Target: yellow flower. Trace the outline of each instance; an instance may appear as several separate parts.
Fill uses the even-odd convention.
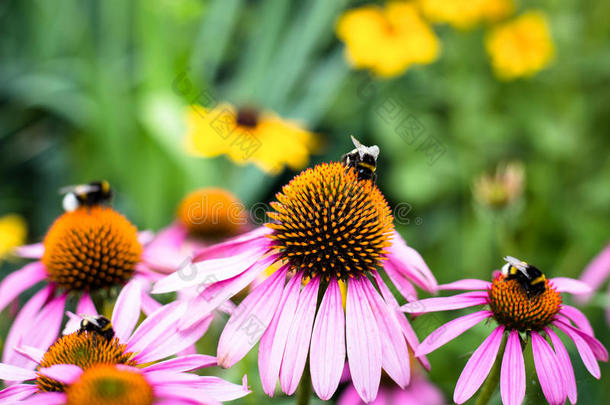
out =
[[[242,164],[252,162],[268,173],[277,174],[282,171],[286,165],[296,170],[305,167],[308,163],[310,154],[317,147],[317,137],[294,122],[287,121],[270,112],[260,112],[250,108],[238,109],[227,103],[223,103],[212,109],[207,109],[201,106],[194,105],[189,108],[187,114],[187,123],[186,146],[188,152],[196,156],[213,157],[224,154],[228,155],[235,163]]]
[[[401,74],[414,64],[429,64],[437,59],[440,51],[440,44],[435,34],[428,24],[423,20],[414,4],[410,2],[390,2],[383,8],[373,5],[369,5],[345,12],[338,20],[336,28],[337,35],[346,45],[346,55],[349,62],[356,68],[369,68],[377,75],[387,77],[395,76]]]
[[[510,22],[505,23],[494,28],[486,37],[486,49],[491,59],[491,63],[495,73],[500,78],[506,80],[530,76],[547,66],[553,58],[554,49],[550,31],[546,17],[540,12],[528,12]]]
[[[483,174],[474,183],[473,192],[476,199],[483,205],[491,208],[500,209],[505,207],[511,204],[521,197],[524,188],[525,176],[525,170],[523,164],[519,162],[513,162],[506,164],[499,164],[496,169],[495,175]]]
[[[11,214],[0,217],[0,262],[16,247],[25,243],[27,231],[26,223],[21,216],[14,214]]]
[[[467,29],[472,27],[482,21],[496,21],[506,17],[512,13],[514,9],[514,5],[512,0],[417,0],[419,6],[424,16],[429,20],[436,23],[447,23],[459,29]]]

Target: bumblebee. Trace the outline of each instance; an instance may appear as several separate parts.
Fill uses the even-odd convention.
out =
[[[363,145],[356,139],[352,136],[350,136],[356,148],[350,152],[342,156],[342,162],[346,167],[355,169],[358,175],[358,180],[371,180],[374,184],[376,180],[376,162],[380,151],[378,146],[376,145],[369,147]]]
[[[85,315],[81,315],[82,319],[80,325],[80,327],[77,333],[79,335],[85,332],[91,333],[95,342],[96,334],[108,341],[110,341],[114,338],[115,334],[112,325],[111,321],[107,318],[103,316],[94,317]]]
[[[70,212],[75,210],[81,206],[85,206],[90,207],[96,205],[109,203],[111,201],[113,193],[108,181],[103,180],[101,181],[94,181],[87,184],[68,186],[60,189],[60,194],[65,194],[62,205],[65,211]]]
[[[503,259],[507,262],[502,268],[502,275],[503,273],[508,281],[515,278],[530,298],[542,294],[546,288],[546,277],[539,269],[534,266],[513,257],[508,256]]]

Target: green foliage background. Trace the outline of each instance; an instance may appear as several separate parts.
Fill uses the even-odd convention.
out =
[[[578,277],[585,264],[608,242],[610,225],[610,22],[610,2],[565,0],[521,2],[521,6],[536,7],[549,14],[557,53],[553,66],[530,79],[504,83],[493,77],[483,47],[484,26],[463,32],[444,26],[434,27],[444,44],[440,60],[429,66],[412,68],[403,76],[389,80],[372,79],[367,72],[350,70],[343,57],[343,46],[333,34],[334,22],[343,10],[356,5],[345,0],[327,1],[166,0],[152,1],[13,0],[0,2],[0,213],[16,212],[27,218],[31,242],[39,241],[60,210],[59,186],[107,178],[117,191],[115,205],[141,228],[159,229],[172,221],[176,204],[187,191],[206,185],[218,185],[234,191],[248,205],[267,201],[295,172],[269,177],[253,166],[238,167],[223,157],[205,160],[185,156],[182,147],[184,107],[205,95],[239,104],[254,104],[300,120],[322,136],[323,146],[312,162],[335,160],[350,148],[349,133],[382,148],[378,183],[392,205],[408,203],[411,208],[398,227],[409,243],[420,251],[441,283],[468,277],[488,278],[506,253],[526,259],[554,276]],[[522,200],[512,209],[498,216],[474,203],[471,184],[479,175],[508,160],[521,160],[526,167],[526,186]],[[450,398],[461,368],[492,325],[482,325],[431,355],[432,378]],[[568,345],[576,371],[580,404],[606,403],[610,397],[607,380],[609,365],[602,365],[602,382],[595,381],[585,370],[572,345]],[[400,118],[413,116],[423,128],[423,137],[434,137],[447,150],[435,163],[415,144],[410,144],[395,130]],[[265,401],[256,372],[256,351],[234,369],[221,372],[236,382],[247,371],[254,394],[243,400],[244,404]],[[585,310],[604,344],[610,347],[610,333],[604,320],[601,296]],[[457,314],[447,313],[413,322],[421,337]],[[528,378],[528,403],[544,403],[531,373]],[[202,349],[213,354],[220,321],[202,342]],[[388,102],[399,104],[399,118],[389,120],[382,113]],[[0,336],[4,336],[10,321],[5,313],[0,324]],[[4,263],[2,273],[16,269],[19,263]],[[273,402],[289,402],[282,395]]]

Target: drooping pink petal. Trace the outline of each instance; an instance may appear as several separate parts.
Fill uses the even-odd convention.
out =
[[[551,339],[560,368],[559,369],[562,375],[566,390],[567,395],[573,405],[577,402],[577,389],[573,367],[568,353],[560,338],[557,335],[551,328],[546,327],[544,330]]]
[[[182,356],[153,364],[144,368],[147,371],[157,371],[164,370],[166,371],[183,372],[191,371],[218,365],[216,357],[202,354],[189,354],[191,355]]]
[[[43,375],[47,377],[60,382],[68,385],[73,383],[82,375],[83,371],[80,367],[75,365],[69,364],[57,364],[51,366],[47,368],[41,368],[38,372]]]
[[[45,351],[31,346],[19,346],[15,348],[15,351],[24,356],[30,360],[38,364],[42,361]]]
[[[403,311],[409,313],[422,313],[442,311],[460,309],[480,305],[485,305],[488,301],[488,293],[485,291],[476,291],[472,292],[464,293],[449,297],[430,298],[412,302],[404,305],[400,308]]]
[[[44,253],[44,243],[36,243],[34,244],[20,246],[14,249],[14,254],[19,257],[31,259],[41,259]]]
[[[283,292],[279,306],[269,326],[263,334],[259,347],[259,353],[258,360],[262,386],[265,393],[272,397],[276,387],[285,347],[290,329],[297,305],[302,278],[302,274],[296,274],[288,282]]]
[[[273,231],[265,226],[261,226],[251,231],[247,233],[245,233],[221,243],[210,246],[198,252],[193,258],[192,262],[198,262],[209,259],[229,256],[238,254],[257,245],[269,247],[271,244],[271,239],[265,236]]]
[[[138,280],[134,279],[129,282],[124,286],[116,300],[112,316],[112,323],[115,335],[121,343],[126,343],[128,339],[131,335],[140,317],[141,307],[141,297],[142,291],[141,286]]]
[[[345,362],[345,319],[340,288],[337,280],[331,279],[324,295],[314,324],[310,352],[310,367],[313,389],[321,399],[328,400],[334,393],[338,387]]]
[[[65,393],[55,392],[43,392],[41,393],[37,393],[24,400],[19,403],[22,405],[66,405],[67,397]]]
[[[45,287],[31,298],[24,306],[17,316],[11,327],[4,343],[3,356],[3,362],[8,364],[19,365],[28,368],[34,368],[35,363],[29,362],[23,358],[13,349],[21,343],[22,335],[26,334],[34,323],[41,309],[46,302],[54,288],[50,285]]]
[[[35,371],[7,364],[0,363],[0,379],[8,381],[17,381],[32,380],[37,378],[37,375]]]
[[[512,330],[509,335],[506,346],[502,362],[500,386],[503,405],[520,405],[525,397],[526,387],[526,377],[524,360],[518,331]]]
[[[533,331],[531,333],[532,348],[536,372],[544,395],[548,402],[552,405],[564,404],[567,395],[566,390],[563,384],[563,379],[559,369],[560,365],[557,360],[555,353],[549,344],[537,332]]]
[[[147,245],[151,243],[155,238],[155,234],[153,231],[149,230],[143,230],[138,232],[137,237],[139,243],[143,245]]]
[[[227,323],[220,337],[217,352],[219,365],[225,368],[230,367],[243,358],[258,341],[270,323],[280,301],[284,287],[287,269],[278,270],[257,287],[243,300]]]
[[[601,285],[610,275],[610,244],[608,244],[587,266],[584,270],[580,278],[584,282],[591,287],[591,291],[597,290]],[[588,293],[583,299],[587,299],[591,297]]]
[[[133,352],[141,352],[148,349],[162,338],[174,331],[174,327],[186,311],[186,304],[175,301],[160,308],[148,317],[141,323],[127,342],[126,350]]]
[[[145,290],[142,290],[141,301],[141,307],[142,311],[146,316],[150,316],[154,312],[160,308],[163,305],[151,297]]]
[[[16,384],[9,387],[5,389],[0,391],[0,402],[5,403],[13,401],[19,401],[25,399],[34,394],[38,391],[38,387],[33,384]]]
[[[165,401],[169,404],[179,404],[183,403],[192,404],[199,404],[199,403],[215,405],[220,403],[214,400],[206,394],[203,390],[186,384],[174,383],[168,383],[166,384],[156,384],[154,389],[155,399],[162,403]]]
[[[489,318],[494,314],[488,310],[483,310],[457,318],[441,326],[433,332],[420,344],[415,353],[416,357],[430,353],[460,335],[485,319]]]
[[[600,367],[592,350],[585,340],[577,333],[576,333],[565,324],[561,322],[555,322],[555,325],[561,330],[569,336],[574,343],[585,366],[590,373],[597,379],[599,379],[601,375]]]
[[[504,330],[504,326],[498,326],[475,351],[466,364],[456,384],[453,400],[459,405],[470,399],[483,383],[487,377],[496,359],[499,348],[501,343]]]
[[[409,277],[415,283],[423,289],[429,292],[436,292],[438,285],[436,279],[419,253],[414,249],[408,246],[398,232],[394,231],[393,234],[392,244],[388,249],[389,253],[388,260],[384,265],[392,265],[401,273]]]
[[[219,402],[232,401],[244,397],[252,391],[248,390],[246,378],[244,376],[244,384],[234,384],[214,376],[202,376],[195,384],[195,386],[203,391],[206,395]]]
[[[207,260],[198,262],[189,262],[173,273],[158,281],[153,288],[152,293],[157,294],[176,291],[190,287],[201,285],[207,285],[232,278],[242,273],[259,260],[268,247],[265,246],[256,246],[233,256]]]
[[[560,313],[568,318],[572,321],[584,332],[594,337],[594,332],[592,327],[587,318],[581,311],[574,307],[563,303],[561,308]]]
[[[554,324],[559,327],[561,326],[562,330],[566,329],[579,336],[586,342],[593,352],[596,359],[600,361],[608,362],[608,351],[600,341],[594,337],[586,333],[579,329],[573,327],[565,317],[558,315]]]
[[[9,274],[0,284],[0,311],[2,311],[6,306],[23,292],[47,277],[47,272],[42,262],[35,262],[27,265],[20,269]]]
[[[362,404],[362,401],[353,385],[349,384],[341,394],[337,402],[337,405],[358,405]]]
[[[364,402],[371,402],[377,395],[381,375],[382,359],[382,353],[380,337],[374,315],[361,285],[362,281],[355,278],[348,281],[348,287],[346,307],[346,339],[349,368],[354,386]]]
[[[209,313],[225,303],[229,299],[247,286],[255,279],[270,265],[276,260],[277,256],[273,255],[260,259],[241,274],[235,277],[208,285],[202,286],[202,290],[196,298],[191,301],[189,308],[189,316],[181,320],[180,327],[182,329],[188,328],[198,321],[198,317],[205,316]],[[282,269],[287,269],[284,265]]]
[[[396,287],[401,295],[409,302],[416,301],[418,298],[417,291],[413,285],[403,274],[398,272],[394,267],[395,266],[389,265],[391,266],[385,266],[384,269],[390,280]]]
[[[590,286],[583,282],[575,279],[562,277],[558,277],[550,279],[551,284],[556,288],[557,292],[565,292],[576,295],[579,294],[586,294],[592,291]]]
[[[457,281],[451,283],[445,284],[439,286],[439,290],[486,290],[491,288],[492,282],[476,279],[464,279]]]
[[[60,333],[60,329],[64,314],[67,295],[65,293],[60,296],[53,299],[42,309],[30,327],[29,331],[22,336],[21,345],[26,345],[35,347],[46,351],[50,345],[54,343]],[[25,364],[30,362],[27,358]]]
[[[409,353],[406,341],[402,333],[401,327],[388,306],[382,299],[377,291],[368,279],[364,278],[361,285],[366,295],[372,310],[375,315],[382,345],[382,367],[393,380],[403,389],[408,385],[410,378],[410,362],[403,360],[409,358]]]
[[[378,272],[373,272],[377,286],[387,304],[393,308],[393,312],[392,313],[398,322],[410,348],[414,352],[416,352],[419,345],[419,340],[416,334],[408,320],[400,311],[400,306],[390,290],[381,277]],[[415,356],[425,370],[430,370],[430,365],[428,360],[425,355]]]
[[[285,347],[282,363],[280,369],[280,385],[284,393],[291,395],[296,391],[303,372],[308,355],[315,313],[320,282],[320,278],[313,278],[309,282],[303,289],[300,295],[294,317],[288,335],[288,343]]]

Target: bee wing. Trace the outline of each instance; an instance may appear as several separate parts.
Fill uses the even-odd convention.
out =
[[[507,263],[513,266],[527,276],[528,276],[528,274],[526,268],[527,265],[522,261],[514,257],[510,256],[507,256],[503,258]]]
[[[59,194],[73,193],[78,195],[83,194],[90,192],[97,191],[100,187],[96,185],[86,184],[81,184],[79,185],[72,185],[63,187],[59,189]]]
[[[380,152],[380,151],[379,147],[376,145],[372,145],[374,146],[368,147],[368,152],[373,156],[376,161],[378,157]]]
[[[368,147],[362,144],[352,135],[350,135],[352,141],[356,147],[355,151],[356,150],[357,150],[361,158],[366,154],[369,154],[373,156],[375,160],[378,158],[380,150],[378,146],[374,145],[370,147]]]
[[[93,316],[80,314],[79,316],[83,319],[86,320],[94,325],[98,327],[100,327],[99,322],[98,324],[97,318]]]

